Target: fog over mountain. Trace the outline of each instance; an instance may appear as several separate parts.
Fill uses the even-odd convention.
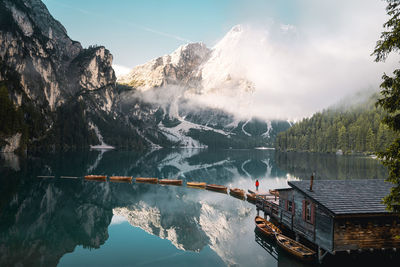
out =
[[[347,9],[335,10],[338,22],[330,26],[334,18],[329,13],[325,22],[309,26],[313,20],[300,20],[296,26],[278,23],[273,21],[236,25],[212,47],[200,42],[182,45],[170,54],[163,55],[135,68],[117,81],[112,67],[113,55],[105,47],[96,45],[85,48],[77,41],[71,39],[63,25],[52,17],[47,8],[40,0],[0,0],[1,11],[0,36],[0,88],[4,104],[13,114],[4,115],[6,128],[0,137],[0,150],[10,152],[20,149],[74,149],[96,145],[141,149],[167,147],[182,147],[249,148],[274,146],[276,134],[290,127],[292,121],[302,118],[331,105],[350,93],[368,88],[378,88],[381,73],[392,69],[394,59],[389,59],[385,65],[374,63],[370,55],[381,28],[376,22],[382,19],[381,13],[372,13],[373,4],[360,5],[357,10],[363,16],[353,18]],[[118,74],[127,70],[116,66]],[[353,2],[346,8],[355,8]],[[315,3],[317,11],[322,7]]]
[[[397,60],[391,57],[386,64],[376,63],[370,55],[382,30],[382,25],[386,19],[382,3],[354,1],[345,4],[321,3],[314,1],[307,1],[316,9],[310,10],[304,7],[296,25],[286,25],[273,20],[263,21],[251,21],[235,26],[210,49],[210,53],[203,58],[203,62],[194,70],[187,74],[192,80],[197,78],[198,84],[187,84],[188,77],[182,79],[185,93],[184,97],[202,105],[220,109],[233,114],[242,119],[254,117],[265,119],[296,120],[310,116],[314,113],[334,104],[347,95],[364,90],[378,90],[382,74],[391,71]],[[150,62],[134,68],[136,75],[143,66],[148,66]],[[120,77],[121,82],[127,81],[129,75]],[[166,84],[152,84],[158,88]],[[179,47],[171,56],[178,54]],[[357,16],[352,12],[357,9]]]

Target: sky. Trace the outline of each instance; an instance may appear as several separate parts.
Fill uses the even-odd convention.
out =
[[[383,72],[391,73],[398,64],[398,57],[391,57],[384,63],[376,63],[371,55],[386,21],[385,2],[380,0],[205,0],[198,1],[178,0],[84,0],[43,0],[51,14],[64,25],[72,39],[80,41],[84,47],[95,44],[104,45],[114,56],[114,68],[119,75],[138,65],[160,56],[171,53],[181,45],[191,42],[202,42],[212,49],[234,25],[243,24],[246,31],[238,47],[231,48],[232,54],[226,53],[225,61],[235,57],[232,72],[245,73],[257,84],[257,91],[245,101],[249,104],[242,110],[235,108],[243,103],[243,99],[226,98],[222,95],[204,97],[203,101],[232,112],[247,112],[249,116],[260,113],[265,118],[287,118],[296,120],[310,115],[338,102],[342,98],[362,90],[378,89]]]
[[[170,53],[181,45],[190,42],[202,42],[211,47],[229,31],[234,25],[248,22],[265,21],[269,19],[276,19],[285,24],[295,24],[298,18],[296,11],[299,5],[298,1],[290,0],[281,1],[277,0],[267,1],[256,0],[252,1],[236,0],[203,0],[199,1],[177,0],[53,0],[43,0],[52,15],[64,25],[72,39],[79,41],[85,47],[95,44],[106,46],[113,54],[115,64],[132,68],[137,65],[142,64],[156,57]]]

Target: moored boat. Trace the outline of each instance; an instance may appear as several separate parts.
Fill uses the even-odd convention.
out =
[[[154,184],[158,183],[158,178],[148,178],[142,177],[139,177],[135,178],[135,181],[138,183],[150,183]]]
[[[256,194],[252,193],[248,194],[246,194],[247,198],[247,201],[253,203],[255,203],[257,201]]]
[[[262,230],[264,233],[264,231],[269,234],[272,233],[272,235],[276,234],[280,234],[282,233],[280,229],[271,222],[259,216],[256,216],[255,219],[256,226],[260,228],[260,227],[264,228],[259,230]]]
[[[204,188],[206,187],[206,183],[204,182],[188,182],[185,184],[189,187],[200,188]]]
[[[221,185],[211,184],[207,184],[206,187],[207,190],[217,191],[218,192],[227,193],[227,187]]]
[[[300,259],[305,260],[311,260],[315,256],[316,252],[300,243],[292,239],[281,234],[277,234],[276,237],[277,244],[283,249],[292,255]]]
[[[255,219],[255,223],[258,230],[265,236],[269,238],[273,238],[275,234],[274,233],[271,228],[267,227],[264,219],[258,216],[256,216]]]
[[[244,199],[245,195],[245,191],[241,189],[237,188],[231,188],[230,191],[230,195],[231,195],[238,198],[243,199]]]
[[[130,182],[132,181],[132,177],[130,176],[110,176],[109,179],[111,181],[117,181],[126,182]]]
[[[182,180],[174,179],[160,179],[159,182],[159,184],[172,185],[182,185]]]
[[[100,175],[88,175],[84,176],[85,179],[92,180],[100,180],[105,181],[107,177],[108,176]]]

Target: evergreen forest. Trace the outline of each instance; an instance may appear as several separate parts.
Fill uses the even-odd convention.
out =
[[[319,112],[315,114],[310,118],[306,118],[296,123],[288,130],[280,133],[277,137],[275,146],[277,150],[284,151],[299,151],[316,152],[354,154],[372,154],[378,151],[382,151],[396,138],[396,134],[385,124],[382,121],[386,114],[382,107],[377,107],[375,104],[379,95],[375,93],[365,100],[352,105],[342,105]]]

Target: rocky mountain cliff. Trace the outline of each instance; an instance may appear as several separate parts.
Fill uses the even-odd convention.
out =
[[[169,85],[173,85],[198,86],[196,74],[199,66],[209,58],[211,51],[202,43],[190,43],[180,47],[171,54],[156,58],[145,64],[136,67],[127,75],[119,79],[119,83],[128,85],[142,91]]]
[[[118,97],[116,93],[116,79],[112,65],[113,58],[109,51],[103,46],[94,46],[84,49],[80,43],[69,38],[64,27],[50,15],[45,5],[39,0],[0,0],[0,86],[6,87],[9,97],[14,105],[8,109],[16,111],[23,117],[23,122],[20,127],[12,127],[16,124],[12,120],[6,121],[7,114],[1,114],[5,123],[11,125],[6,129],[0,129],[0,140],[8,146],[6,150],[11,151],[17,149],[8,140],[32,147],[77,148],[100,142],[93,129],[97,127],[93,121],[102,122],[102,126],[113,124],[114,128],[121,123],[114,120],[115,114],[113,107],[115,101]],[[13,140],[19,135],[23,142],[17,142]],[[134,131],[130,136],[135,137]]]
[[[119,148],[138,149],[166,147],[197,147],[248,148],[262,146],[272,146],[277,133],[290,127],[288,122],[268,121],[252,118],[240,118],[217,106],[211,106],[203,101],[197,101],[199,96],[206,96],[216,99],[225,94],[246,95],[255,90],[253,82],[247,80],[244,72],[234,67],[235,61],[230,57],[231,51],[224,43],[234,43],[241,38],[242,28],[234,27],[217,46],[211,50],[201,43],[188,44],[180,47],[170,55],[163,56],[137,67],[117,84],[112,64],[112,54],[104,46],[91,46],[84,49],[79,42],[70,39],[65,28],[51,16],[46,7],[40,0],[0,0],[0,152],[46,149],[58,150],[87,148],[93,144],[111,145]]]

